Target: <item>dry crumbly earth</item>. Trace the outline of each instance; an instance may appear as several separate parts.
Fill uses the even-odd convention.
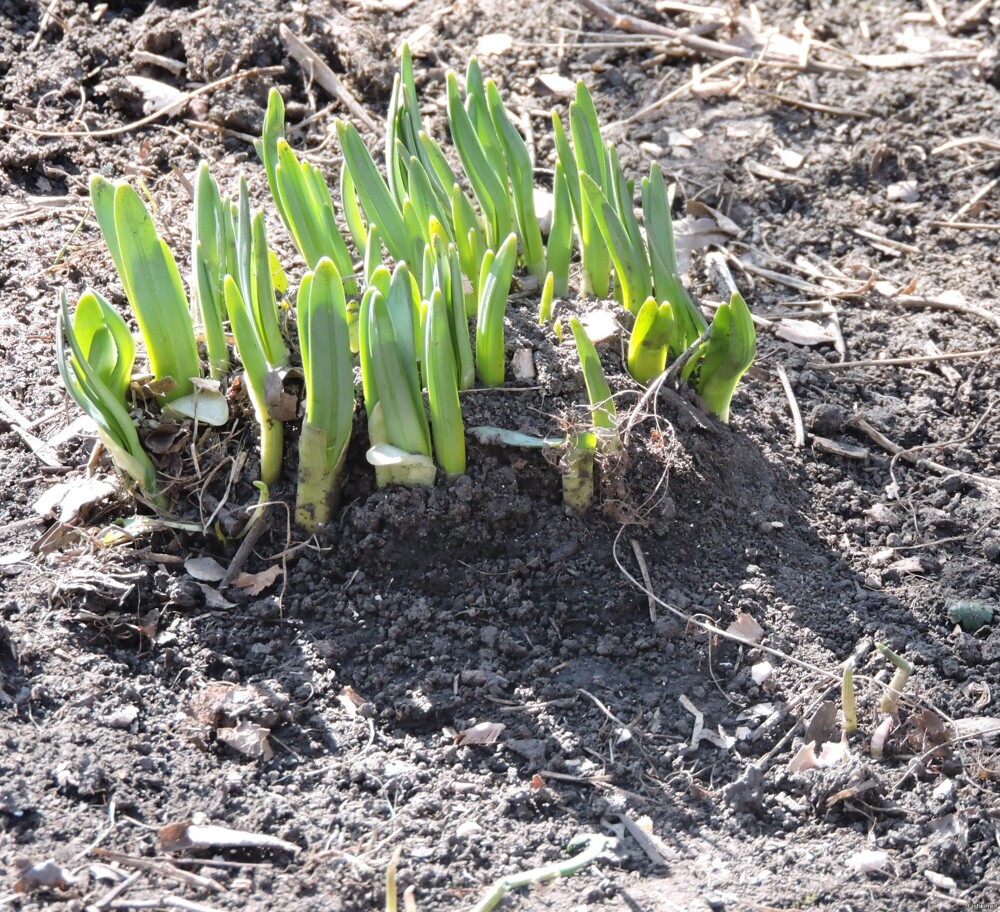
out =
[[[996,606],[1000,595],[997,327],[1000,119],[997,3],[770,0],[730,12],[788,38],[811,32],[811,59],[840,65],[836,72],[730,65],[699,98],[684,87],[716,61],[657,39],[619,32],[573,3],[208,2],[0,2],[0,857],[0,908],[383,909],[385,871],[399,848],[399,887],[412,885],[421,911],[471,909],[496,878],[562,858],[576,833],[616,837],[599,861],[574,876],[506,899],[508,909],[960,909],[1000,902],[997,738],[989,730],[1000,688],[1000,626],[965,632],[947,614],[959,602]],[[612,133],[633,176],[655,155],[679,188],[675,212],[733,220],[719,240],[759,322],[759,362],[738,391],[729,428],[704,417],[674,393],[632,431],[627,479],[605,487],[606,509],[579,518],[563,513],[557,470],[541,458],[471,444],[469,475],[429,490],[376,492],[364,461],[364,425],[359,417],[338,524],[327,539],[303,543],[277,508],[245,569],[283,571],[264,592],[199,584],[184,569],[189,557],[233,558],[218,537],[159,531],[128,546],[100,547],[101,531],[132,508],[116,501],[90,512],[78,533],[36,515],[32,505],[58,481],[82,476],[92,442],[59,434],[73,419],[54,369],[55,293],[92,285],[123,302],[85,197],[91,173],[143,182],[157,200],[157,219],[187,269],[188,179],[203,156],[227,185],[243,171],[260,206],[266,185],[251,146],[271,83],[285,93],[294,143],[336,179],[335,103],[290,60],[278,34],[281,23],[305,37],[377,119],[385,114],[400,40],[415,39],[418,84],[439,137],[445,71],[462,67],[483,34],[506,33],[513,44],[482,64],[532,126],[542,182],[550,178],[548,110],[566,102],[545,92],[540,75],[585,78],[607,124],[675,91],[674,101]],[[511,303],[509,345],[534,349],[539,379],[466,397],[467,420],[547,433],[578,417],[584,393],[572,356],[532,321],[536,298],[527,290]],[[253,498],[252,424],[244,416],[232,437],[199,440],[211,482],[177,503],[188,519],[218,514],[232,526]],[[840,664],[856,652],[859,728],[847,763],[792,773],[788,764],[804,742],[837,740]],[[299,849],[188,849],[163,857],[157,830],[192,819],[286,840]],[[135,74],[184,90],[231,75],[241,77],[192,101],[181,115],[101,138],[58,133],[122,128],[144,115]],[[882,759],[872,759],[869,742],[891,669],[871,643],[883,640],[915,665]],[[708,636],[641,592],[633,540],[643,553],[652,592],[680,611],[726,628],[742,612],[754,617],[772,654]],[[77,876],[75,885],[16,892],[19,864],[51,860]],[[930,351],[989,353],[952,360],[830,369],[835,362],[927,355]],[[495,745],[457,745],[454,734],[483,721],[506,726]],[[783,319],[805,331],[838,325],[844,345],[794,343]],[[603,355],[625,410],[634,400],[613,341]],[[856,416],[929,464],[897,459],[852,421]],[[628,11],[672,28],[692,25],[689,15],[635,5]],[[701,251],[694,256],[692,287],[703,302],[717,300]],[[184,431],[163,445],[166,466],[182,468],[191,444]],[[804,417],[806,444],[796,448],[782,368]],[[879,870],[859,873],[848,861],[865,849],[887,853]],[[268,732],[269,757],[252,758],[232,745]],[[46,467],[25,440],[55,440],[58,468]],[[221,504],[237,449],[251,457]],[[695,718],[680,698],[702,714],[706,734],[692,747]],[[278,499],[292,496],[294,447]],[[750,669],[767,660],[774,674],[758,685]],[[289,242],[272,223],[272,236],[290,263]],[[215,883],[178,880],[177,868]],[[738,40],[727,24],[711,37]]]

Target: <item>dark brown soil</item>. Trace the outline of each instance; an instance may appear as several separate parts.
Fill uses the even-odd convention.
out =
[[[717,61],[613,30],[572,3],[419,2],[396,14],[385,3],[35,3],[0,0],[0,863],[0,907],[162,908],[375,910],[385,906],[384,874],[398,848],[400,888],[413,884],[420,911],[471,909],[496,878],[562,858],[577,833],[616,837],[601,860],[571,878],[506,899],[505,909],[980,909],[1000,900],[996,733],[968,738],[972,719],[999,716],[1000,628],[965,632],[948,618],[956,603],[1000,600],[998,375],[996,354],[939,362],[828,370],[841,357],[830,344],[804,347],[777,337],[777,320],[806,308],[836,314],[850,361],[989,349],[998,344],[1000,101],[995,51],[1000,15],[993,4],[953,34],[933,22],[932,6],[953,26],[973,2],[764,2],[740,12],[790,36],[800,16],[814,38],[813,58],[850,67],[842,73],[736,66],[716,78],[749,77],[729,93],[677,100],[613,135],[634,175],[656,154],[683,198],[725,212],[739,228],[727,241],[736,280],[761,320],[758,364],[740,387],[726,428],[674,393],[633,430],[627,472],[604,490],[605,508],[581,517],[564,512],[557,469],[539,456],[471,444],[469,475],[428,490],[373,490],[360,421],[338,526],[327,540],[303,542],[277,508],[245,570],[283,570],[261,595],[200,585],[184,569],[189,557],[233,558],[217,537],[163,530],[127,546],[101,547],[102,530],[132,507],[108,503],[72,535],[32,509],[53,483],[82,476],[91,441],[76,436],[57,445],[62,470],[44,466],[15,428],[21,415],[35,438],[50,440],[74,419],[54,370],[53,325],[57,289],[119,291],[85,197],[91,173],[142,180],[157,200],[159,223],[178,252],[187,251],[188,177],[203,156],[226,182],[243,170],[260,205],[266,184],[251,146],[271,83],[285,90],[296,143],[336,176],[333,120],[344,113],[287,58],[277,30],[282,22],[307,38],[378,120],[386,110],[399,40],[429,24],[416,72],[436,132],[446,68],[462,68],[482,34],[509,33],[514,46],[482,63],[533,126],[543,181],[550,149],[545,111],[563,103],[532,88],[543,72],[586,79],[607,122],[628,117]],[[579,417],[585,393],[572,356],[534,323],[533,294],[512,302],[510,346],[534,348],[539,380],[466,396],[466,420],[549,434]],[[218,889],[179,882],[162,862],[156,834],[162,826],[192,819],[292,841],[300,852],[224,849],[172,853],[174,864],[217,881]],[[277,75],[242,78],[193,101],[181,116],[100,138],[56,134],[122,128],[143,116],[143,99],[124,77],[143,74],[181,89],[271,65]],[[849,763],[790,774],[788,763],[806,740],[837,740],[840,664],[859,649],[858,723]],[[915,665],[883,759],[868,750],[891,668],[870,644],[884,641]],[[653,593],[673,607],[724,629],[743,611],[760,623],[767,653],[706,634],[642,593],[633,543],[642,550]],[[52,860],[81,877],[77,885],[14,892],[20,864]],[[958,55],[852,68],[848,54],[896,53],[901,46]],[[855,416],[945,470],[896,458],[851,422]],[[273,756],[250,758],[228,744],[238,725],[267,733]],[[484,721],[505,725],[495,745],[456,745],[456,734]],[[807,444],[798,449],[778,369],[785,369],[805,421]],[[613,341],[604,354],[625,411],[633,400]],[[848,860],[864,849],[889,853],[881,871],[857,874]],[[718,300],[699,252],[690,275],[702,301]],[[213,487],[177,505],[191,519],[213,508]],[[707,732],[745,739],[692,744],[691,701]],[[678,28],[689,20],[635,5],[630,11]],[[253,490],[241,479],[229,506],[252,504]],[[294,447],[276,497],[292,495]],[[251,447],[253,428],[244,421],[230,445]],[[750,668],[767,659],[775,672],[758,686]],[[292,250],[275,222],[271,234],[290,263]],[[139,875],[114,899],[117,872]],[[855,448],[854,457],[829,453],[828,440]],[[897,198],[902,181],[915,181],[915,197]]]

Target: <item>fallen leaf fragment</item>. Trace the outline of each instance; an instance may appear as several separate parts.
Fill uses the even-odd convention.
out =
[[[957,889],[957,882],[952,878],[929,869],[924,871],[924,875],[931,884],[940,889],[951,892]]]
[[[247,848],[284,851],[294,855],[300,851],[300,846],[276,837],[214,825],[196,825],[188,821],[165,825],[158,832],[161,851],[175,852],[193,849],[224,849]]]
[[[360,709],[367,701],[360,695],[356,692],[352,686],[348,685],[343,687],[338,695],[338,700],[347,713],[349,717],[353,719],[357,717]]]
[[[280,565],[276,564],[258,573],[240,573],[233,582],[234,587],[243,589],[251,596],[257,596],[275,582],[282,574],[282,569]]]
[[[456,734],[454,738],[456,745],[491,745],[495,743],[505,728],[504,723],[482,722]]]
[[[596,345],[614,336],[619,330],[618,320],[610,312],[603,310],[596,310],[581,316],[580,322],[588,338]]]
[[[146,77],[129,75],[125,79],[144,97],[143,112],[148,115],[153,113],[175,109],[180,109],[187,100],[187,96],[176,88],[160,81]]]
[[[217,734],[218,740],[242,754],[257,759],[270,760],[273,756],[273,751],[268,741],[270,730],[244,719],[234,728],[226,728],[218,729]]]
[[[118,484],[114,480],[95,476],[91,478],[84,477],[58,483],[49,488],[34,504],[34,509],[40,516],[50,516],[55,515],[59,522],[65,524],[71,523],[77,519],[90,507],[95,506],[118,490]]]
[[[544,73],[538,75],[532,83],[532,88],[535,93],[541,95],[548,95],[553,97],[570,98],[574,97],[576,90],[576,83],[572,80],[557,73]]]
[[[18,870],[18,878],[13,887],[14,893],[27,893],[37,889],[50,888],[67,889],[78,885],[80,881],[71,871],[59,865],[51,858],[41,862],[33,864],[27,859],[15,859],[14,863]]]
[[[971,717],[969,718],[955,719],[951,721],[950,726],[956,739],[983,739],[1000,735],[1000,718],[992,717]]]
[[[827,327],[815,321],[804,319],[791,319],[783,318],[776,324],[775,335],[781,339],[802,346],[812,346],[824,344],[834,344],[837,336]]]
[[[769,679],[773,672],[773,667],[768,661],[762,661],[752,666],[751,671],[751,676],[755,684],[760,685]]]
[[[198,582],[217,582],[224,578],[227,570],[212,557],[203,556],[196,558],[190,558],[184,562],[185,571]]]
[[[513,39],[511,35],[506,33],[490,33],[480,36],[474,54],[480,57],[494,55],[501,55],[510,50],[513,46]]]
[[[295,420],[297,414],[297,401],[296,397],[285,391],[283,384],[286,371],[280,370],[270,370],[265,377],[265,402],[269,416],[274,420],[283,422]]]
[[[886,189],[886,193],[888,201],[898,201],[910,203],[919,200],[918,183],[914,180],[907,180],[890,184]]]
[[[863,850],[850,855],[846,862],[846,867],[855,873],[863,874],[872,872],[876,873],[884,870],[888,861],[888,853],[880,850]]]
[[[812,769],[829,767],[849,760],[851,755],[848,746],[842,742],[827,742],[823,744],[818,756],[815,750],[815,742],[810,741],[803,745],[790,761],[788,767],[788,773],[795,773],[802,772]]]
[[[726,628],[726,633],[740,638],[752,644],[758,643],[763,636],[764,630],[752,616],[745,612],[741,612],[739,616]]]

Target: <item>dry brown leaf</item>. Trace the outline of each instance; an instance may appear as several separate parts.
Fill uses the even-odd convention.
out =
[[[214,825],[196,825],[188,821],[163,826],[158,833],[161,851],[176,852],[192,849],[241,848],[256,848],[266,850],[280,850],[294,854],[300,852],[300,846],[276,837]]]
[[[244,719],[234,728],[225,728],[216,730],[218,740],[239,752],[247,756],[257,759],[270,760],[273,756],[273,751],[268,741],[270,730]]]
[[[244,590],[251,596],[257,596],[275,582],[283,573],[281,565],[277,564],[257,573],[242,573],[233,581],[233,585]]]
[[[755,644],[761,640],[764,634],[764,630],[752,616],[745,612],[741,612],[733,622],[726,628],[726,633],[740,638],[750,643]]]
[[[812,346],[824,344],[834,344],[836,340],[836,335],[831,329],[815,321],[804,319],[780,319],[775,327],[774,334],[781,339],[802,346]]]
[[[573,98],[576,90],[576,82],[557,73],[544,73],[539,75],[532,81],[532,89],[537,95],[565,98]]]
[[[203,556],[196,558],[190,558],[184,562],[185,571],[196,580],[202,582],[217,582],[224,578],[227,570],[212,557]]]
[[[78,885],[80,881],[71,871],[59,865],[51,858],[33,865],[28,859],[14,859],[14,864],[18,869],[18,878],[14,884],[13,889],[15,893],[27,893],[40,888],[50,888],[67,889]]]
[[[272,419],[283,422],[292,421],[297,417],[297,402],[296,397],[285,391],[283,384],[284,372],[272,370],[265,375],[265,400],[268,413]]]
[[[165,83],[147,77],[128,75],[125,79],[144,97],[143,108],[143,113],[147,115],[161,111],[178,110],[187,102],[187,96],[178,89]]]
[[[491,745],[495,743],[506,726],[502,723],[482,722],[456,734],[454,738],[456,745]]]
[[[96,476],[92,478],[83,477],[52,485],[34,504],[34,510],[41,516],[55,516],[61,524],[71,523],[80,517],[87,509],[100,503],[119,489],[117,481]]]
[[[338,695],[338,700],[351,719],[357,718],[359,709],[367,702],[363,697],[356,692],[352,686],[347,685],[343,687]]]

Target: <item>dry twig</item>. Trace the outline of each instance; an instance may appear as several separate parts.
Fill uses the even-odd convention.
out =
[[[381,133],[382,127],[358,101],[329,66],[297,35],[281,23],[279,33],[291,57],[298,62],[309,78],[320,84],[329,94],[342,103],[347,110],[374,132]]]

